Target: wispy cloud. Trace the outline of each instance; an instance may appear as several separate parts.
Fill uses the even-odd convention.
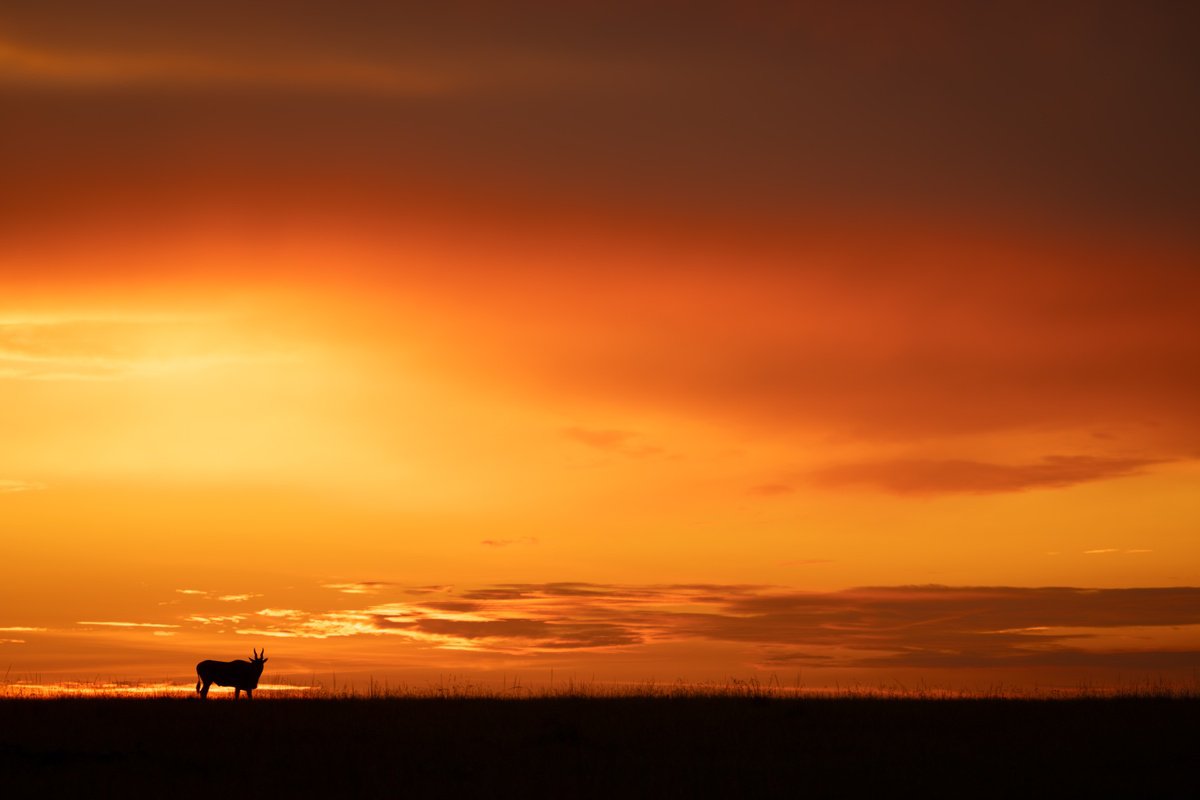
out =
[[[8,626],[6,627],[0,627],[0,632],[41,632],[47,629],[43,627],[17,626]]]
[[[480,544],[490,547],[505,547],[522,544],[536,544],[540,541],[535,537],[528,536],[508,539],[486,539],[481,541]]]
[[[47,489],[45,484],[27,481],[10,479],[0,479],[0,494],[10,494],[39,491]]]
[[[1083,554],[1092,555],[1121,554],[1144,554],[1153,552],[1153,550],[1147,549],[1132,549],[1106,548],[1101,548],[1097,549],[1082,550]]]
[[[265,608],[256,612],[259,616],[285,618],[300,617],[304,616],[305,612],[295,609],[281,609]]]
[[[244,615],[191,615],[186,618],[187,621],[203,624],[222,624],[239,623],[247,617]]]
[[[99,49],[85,51],[43,47],[11,41],[0,41],[0,80],[97,86],[135,86],[188,85],[197,87],[234,85],[279,89],[363,91],[407,95],[426,95],[446,91],[458,82],[453,72],[366,62],[360,60],[320,61],[216,57],[212,55],[153,52],[121,52]]]
[[[262,46],[232,52],[225,46],[182,51],[146,48],[117,50],[103,46],[67,48],[0,39],[0,82],[90,87],[133,87],[185,89],[222,89],[233,87],[279,91],[377,95],[392,98],[437,96],[485,90],[574,88],[641,85],[668,77],[660,65],[625,53],[622,58],[574,55],[557,48],[541,52],[491,47],[451,59],[420,52],[419,46],[395,50],[385,58],[366,58],[356,52],[296,55]],[[229,44],[223,30],[223,44]]]
[[[136,629],[137,628],[162,629],[178,628],[181,626],[174,624],[138,622],[115,621],[80,621],[75,624],[86,626],[93,626]]]
[[[262,596],[260,593],[239,593],[217,594],[213,591],[190,589],[175,589],[176,593],[192,597],[205,598],[222,602],[242,602]]]
[[[0,318],[0,379],[43,381],[105,381],[194,372],[232,364],[287,361],[292,357],[283,348],[248,351],[234,347],[220,337],[216,319],[190,316],[171,317],[130,315],[126,317],[101,315],[72,317]]]
[[[664,454],[664,450],[660,447],[644,442],[640,434],[631,431],[612,429],[594,429],[579,427],[570,427],[563,430],[563,435],[568,439],[595,449],[635,458],[642,458]]]
[[[334,590],[346,594],[358,595],[375,594],[392,584],[388,582],[378,581],[354,581],[352,582],[330,583],[322,584],[322,588]]]
[[[1074,455],[1049,455],[1037,463],[1003,464],[961,459],[906,459],[862,462],[830,466],[813,472],[810,477],[818,484],[825,486],[867,485],[898,494],[985,493],[1013,492],[1035,489],[1062,488],[1082,483],[1137,475],[1154,465],[1164,463],[1163,459],[1129,458],[1110,458]]]

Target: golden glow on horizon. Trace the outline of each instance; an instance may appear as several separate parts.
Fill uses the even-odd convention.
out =
[[[0,684],[0,698],[110,697],[169,697],[192,696],[196,694],[194,685],[163,682],[85,683],[77,682],[35,683],[21,681],[13,684]],[[261,694],[283,693],[288,694],[311,692],[315,687],[263,683],[255,690]],[[209,699],[233,699],[233,690],[214,686],[210,691]]]

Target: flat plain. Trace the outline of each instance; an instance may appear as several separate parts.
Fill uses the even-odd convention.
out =
[[[1000,699],[791,698],[708,695],[667,697],[419,698],[271,698],[237,702],[174,698],[0,699],[0,768],[6,796],[197,797],[247,792],[256,797],[836,797],[877,796],[968,797],[1195,797],[1194,760],[1200,738],[1200,698],[1142,697],[1066,699]]]

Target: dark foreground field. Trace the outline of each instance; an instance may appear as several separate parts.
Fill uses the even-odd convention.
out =
[[[1023,700],[767,699],[702,697],[675,699],[627,698],[306,700],[205,703],[175,699],[0,700],[0,793],[7,797],[153,796],[158,797],[238,796],[503,797],[833,797],[870,795],[934,797],[1195,797],[1200,778],[1195,768],[1200,736],[1200,700],[1134,698],[1035,701]]]

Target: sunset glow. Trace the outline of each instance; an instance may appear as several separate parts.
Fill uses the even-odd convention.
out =
[[[155,691],[189,680],[197,661],[271,652],[263,684],[302,686],[337,675],[420,683],[446,674],[544,684],[554,674],[598,681],[769,679],[815,687],[854,683],[960,687],[1102,685],[1142,678],[1192,686],[1200,663],[1200,194],[1193,29],[1163,15],[1118,13],[1124,4],[1064,4],[1002,13],[956,4],[867,13],[832,4],[365,4],[352,16],[330,1],[293,14],[287,4],[50,1],[0,10],[0,431],[0,660],[11,681],[143,681]]]

